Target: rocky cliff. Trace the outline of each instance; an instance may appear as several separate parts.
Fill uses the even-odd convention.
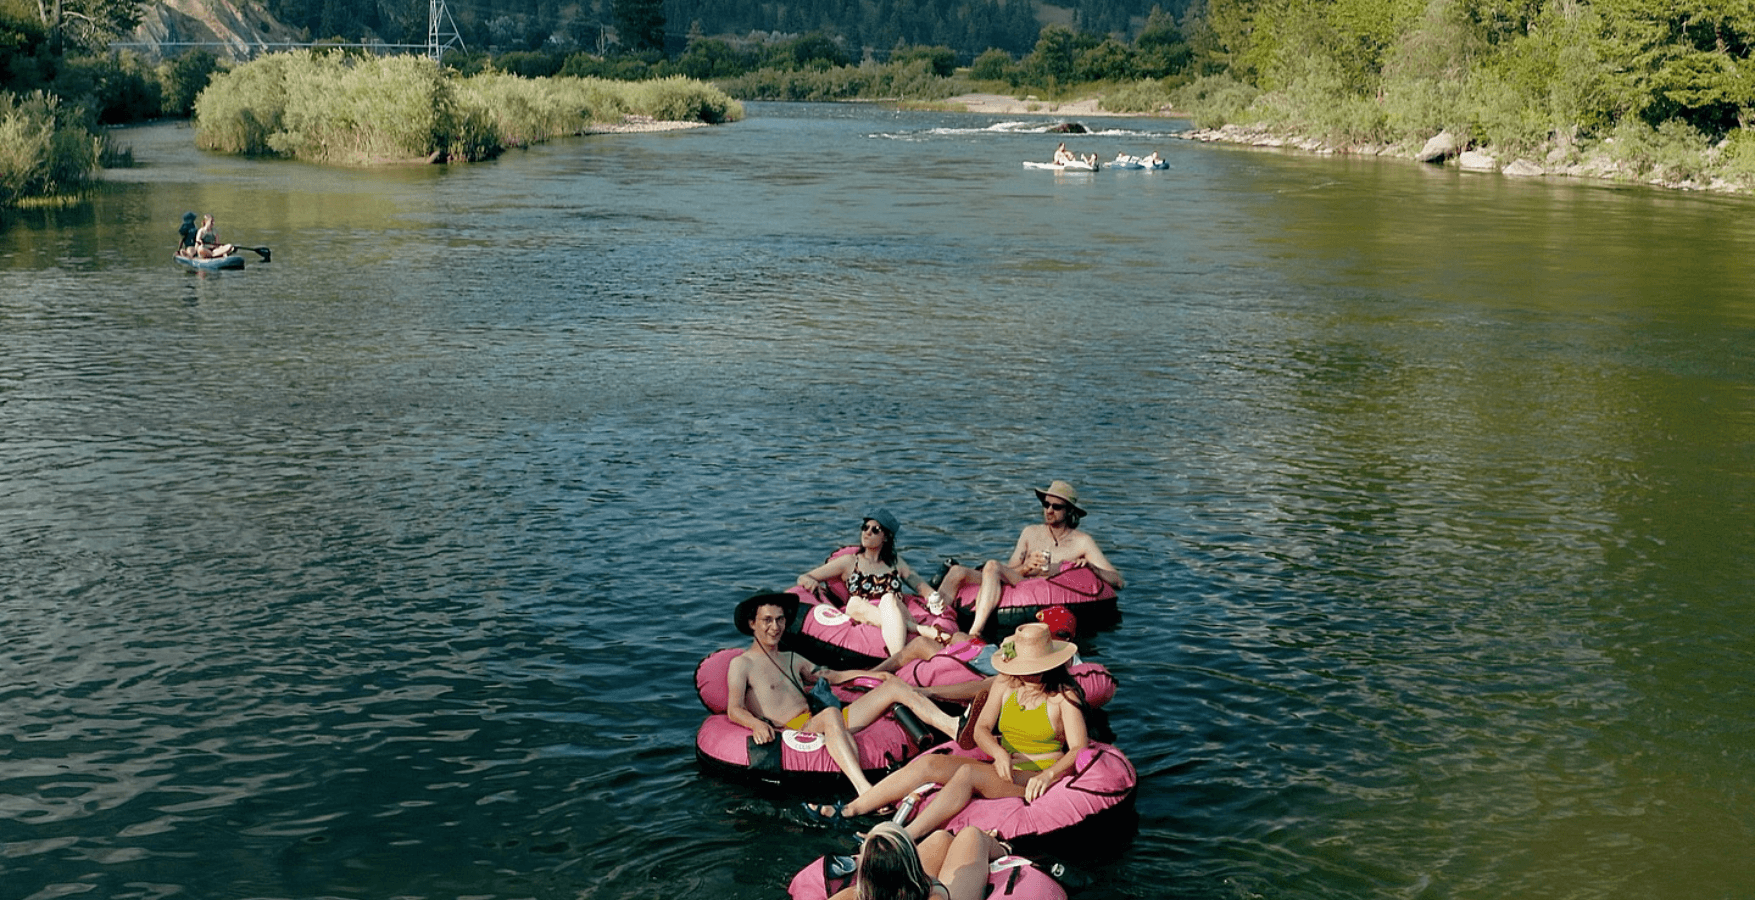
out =
[[[219,56],[242,60],[269,50],[286,49],[280,45],[304,41],[305,35],[276,21],[256,0],[156,0],[143,4],[142,22],[126,40],[136,50],[146,56],[158,58],[173,57],[192,49],[204,49]]]

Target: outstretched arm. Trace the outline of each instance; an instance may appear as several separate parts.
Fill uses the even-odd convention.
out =
[[[1074,565],[1089,567],[1098,578],[1117,590],[1125,588],[1125,579],[1112,565],[1093,540],[1089,540],[1080,559],[1073,562]]]
[[[832,559],[802,575],[796,581],[797,585],[811,591],[816,591],[824,581],[833,578],[844,578],[848,569],[852,564],[854,556],[850,554]]]

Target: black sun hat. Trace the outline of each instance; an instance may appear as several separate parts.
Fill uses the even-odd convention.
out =
[[[747,636],[753,636],[751,625],[758,609],[765,605],[776,605],[781,607],[786,617],[789,629],[797,613],[800,601],[798,597],[789,593],[764,593],[751,596],[739,602],[734,613],[735,619],[734,624],[740,632]]]

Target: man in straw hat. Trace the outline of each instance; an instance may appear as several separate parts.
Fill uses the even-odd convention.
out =
[[[751,646],[729,664],[727,716],[750,730],[759,745],[773,741],[781,730],[807,731],[823,735],[830,756],[860,793],[872,786],[861,765],[854,735],[900,704],[915,712],[927,725],[954,737],[960,722],[892,674],[857,670],[834,671],[816,665],[793,652],[780,650],[781,641],[798,609],[798,597],[787,593],[758,594],[739,602],[734,615],[736,628],[753,639]],[[813,714],[806,698],[819,680],[837,685],[862,676],[880,680],[879,686],[841,708],[829,707]]]
[[[979,574],[981,582],[970,633],[979,636],[1000,601],[1004,588],[1032,577],[1046,577],[1060,572],[1065,567],[1088,568],[1101,580],[1120,591],[1125,585],[1125,579],[1111,564],[1091,536],[1078,527],[1086,511],[1078,506],[1078,491],[1066,481],[1056,479],[1046,488],[1034,489],[1043,509],[1043,522],[1023,528],[1010,558],[1005,562],[988,560],[979,571],[960,565],[952,565],[938,588],[945,597],[954,597],[963,583]]]

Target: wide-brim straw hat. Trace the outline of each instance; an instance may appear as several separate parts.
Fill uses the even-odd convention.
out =
[[[1077,646],[1071,642],[1052,640],[1048,626],[1041,623],[1026,623],[1018,627],[1010,638],[1002,643],[991,660],[995,671],[1009,675],[1028,675],[1046,672],[1066,664],[1077,654]]]
[[[1071,484],[1063,480],[1055,480],[1045,489],[1033,489],[1040,501],[1047,495],[1052,495],[1063,499],[1070,505],[1073,512],[1082,517],[1086,515],[1086,511],[1078,505],[1078,492]]]
[[[750,624],[760,607],[766,605],[776,605],[782,608],[787,618],[788,628],[796,617],[800,601],[794,594],[777,592],[753,595],[740,602],[737,606],[734,614],[736,628],[746,636],[753,636],[753,631]]]

